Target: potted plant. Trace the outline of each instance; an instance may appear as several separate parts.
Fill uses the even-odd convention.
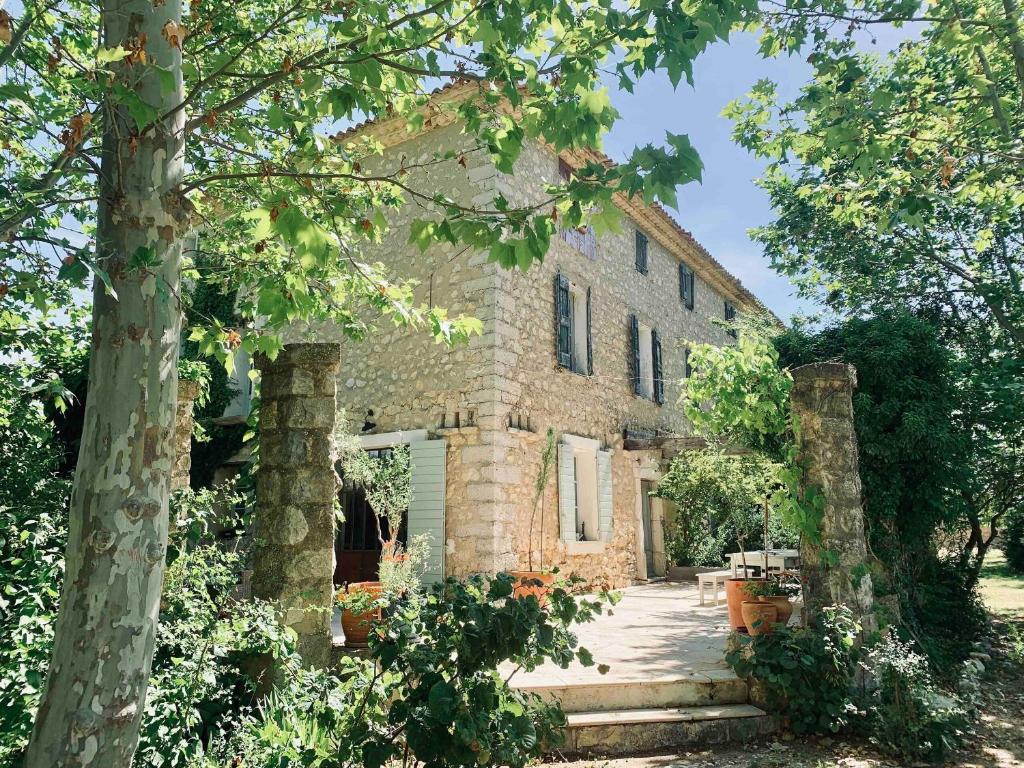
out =
[[[347,647],[366,648],[373,621],[380,620],[382,587],[379,582],[360,582],[348,585],[337,594],[337,600],[342,610],[341,621]]]
[[[751,600],[764,603],[769,603],[775,606],[777,614],[775,621],[784,625],[788,623],[793,611],[793,606],[789,599],[799,593],[800,587],[793,574],[785,572],[762,579],[752,581],[745,585],[744,591]]]
[[[752,636],[771,633],[773,625],[777,619],[777,608],[771,603],[754,600],[746,600],[741,602],[741,614],[748,633]]]
[[[527,569],[511,571],[510,575],[514,578],[513,596],[518,598],[534,595],[542,605],[546,603],[546,599],[555,575],[544,567],[544,493],[549,482],[556,455],[555,429],[548,427],[546,434],[545,445],[541,454],[541,461],[535,481],[533,501],[531,511],[528,540]],[[537,516],[538,506],[540,510],[540,526],[538,570],[534,570],[533,549],[534,522]]]

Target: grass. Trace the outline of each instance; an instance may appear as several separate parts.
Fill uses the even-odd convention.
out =
[[[990,611],[1002,617],[1024,617],[1024,574],[1018,574],[1010,571],[1002,551],[992,549],[987,555],[980,575],[980,588],[983,600]]]

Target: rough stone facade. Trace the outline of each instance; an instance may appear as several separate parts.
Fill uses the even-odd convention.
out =
[[[171,477],[171,491],[179,490],[189,487],[191,460],[190,450],[193,425],[193,408],[194,402],[199,393],[199,385],[194,381],[179,380],[178,385],[173,441],[174,451],[174,461]]]
[[[528,542],[533,490],[546,430],[593,439],[612,452],[613,525],[610,537],[602,541],[570,542],[559,539],[557,479],[553,477],[544,498],[544,565],[618,587],[665,571],[662,529],[668,505],[655,499],[651,510],[655,573],[647,573],[641,521],[641,482],[657,483],[663,463],[660,451],[625,451],[624,429],[686,435],[688,427],[677,402],[684,370],[683,351],[688,342],[729,343],[730,337],[714,320],[723,318],[724,295],[710,283],[697,246],[680,232],[648,231],[648,272],[642,275],[635,266],[634,243],[636,223],[624,215],[621,233],[596,237],[595,259],[556,237],[544,261],[524,273],[500,269],[481,252],[438,246],[423,253],[408,243],[410,220],[430,215],[421,205],[407,205],[393,218],[384,242],[365,255],[390,267],[396,277],[418,279],[417,300],[480,318],[484,332],[465,345],[449,348],[435,344],[423,330],[382,327],[362,342],[343,341],[337,398],[354,427],[370,420],[376,433],[423,428],[447,440],[445,517],[446,573],[457,576],[526,567],[529,548],[539,555],[539,534]],[[456,124],[398,141],[380,160],[380,170],[414,167],[403,181],[416,189],[441,190],[463,205],[490,205],[499,192],[515,206],[541,199],[545,184],[558,182],[559,158],[539,145],[526,146],[511,177],[498,173],[485,152],[472,149]],[[553,280],[557,271],[591,292],[592,376],[574,373],[556,365]],[[662,344],[665,404],[632,394],[629,314],[657,331]],[[696,276],[695,307],[689,311],[680,299],[677,252],[681,241],[692,253]],[[337,331],[322,327],[293,329],[291,339],[340,339]],[[447,150],[464,151],[463,161],[435,162]],[[742,312],[743,300],[732,297]]]
[[[255,361],[261,373],[260,462],[256,480],[256,494],[251,595],[276,602],[284,623],[298,633],[297,648],[306,663],[324,667],[329,661],[331,641],[330,612],[333,597],[334,545],[334,507],[338,486],[334,465],[333,439],[336,411],[336,389],[340,352],[337,344],[288,344],[274,361],[258,356]]]
[[[867,570],[868,555],[865,536],[858,459],[857,437],[854,428],[852,395],[856,385],[856,371],[853,366],[840,363],[820,363],[798,367],[793,372],[794,386],[790,394],[794,415],[799,421],[800,453],[806,468],[805,484],[816,486],[824,496],[825,504],[820,525],[821,544],[816,544],[804,536],[801,543],[801,573],[805,577],[804,600],[811,617],[818,615],[823,607],[840,603],[851,607],[866,629],[873,625],[871,614],[873,598],[871,577]]]

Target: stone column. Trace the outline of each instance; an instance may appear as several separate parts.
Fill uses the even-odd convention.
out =
[[[274,361],[259,355],[255,361],[261,375],[260,436],[254,526],[252,596],[276,602],[283,622],[298,633],[298,649],[306,664],[326,667],[330,657],[334,559],[334,504],[339,485],[334,466],[334,443],[336,378],[340,360],[339,344],[302,343],[286,345]]]
[[[873,628],[871,579],[867,569],[868,555],[865,537],[858,460],[857,436],[854,429],[852,395],[856,385],[856,371],[853,366],[837,363],[816,363],[793,369],[794,385],[790,395],[794,416],[799,419],[799,449],[806,471],[804,486],[816,486],[824,496],[823,518],[820,524],[821,544],[801,538],[801,571],[806,580],[804,587],[805,608],[812,623],[823,607],[840,603],[848,605],[867,630]]]
[[[190,454],[193,423],[193,404],[199,392],[199,386],[197,382],[185,380],[179,380],[178,385],[173,439],[174,457],[171,479],[171,490],[175,491],[189,487],[190,476],[191,458]]]

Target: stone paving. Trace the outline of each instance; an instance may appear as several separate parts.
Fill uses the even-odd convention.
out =
[[[517,672],[512,679],[512,684],[527,687],[554,685],[583,685],[622,682],[653,682],[689,676],[694,682],[735,678],[724,662],[724,645],[729,632],[725,606],[699,605],[696,584],[660,582],[622,589],[622,600],[612,608],[612,613],[575,629],[581,645],[591,651],[596,662],[592,668],[575,663],[565,670],[549,664],[530,672]],[[609,665],[608,672],[602,676],[597,667],[603,664]]]

